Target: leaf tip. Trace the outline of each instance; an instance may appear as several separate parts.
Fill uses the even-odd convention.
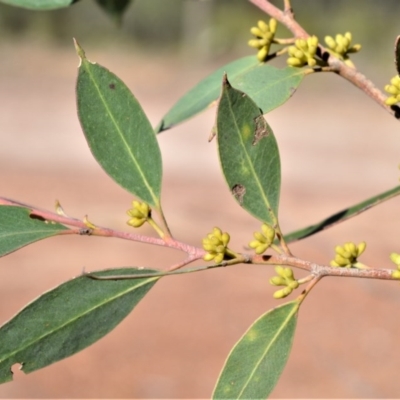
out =
[[[73,38],[73,40],[75,48],[77,54],[81,60],[81,61],[85,59],[86,59],[85,53],[83,49],[79,44],[75,38]]]
[[[222,83],[223,89],[227,89],[231,88],[231,86],[228,80],[227,73],[225,72],[224,71]]]

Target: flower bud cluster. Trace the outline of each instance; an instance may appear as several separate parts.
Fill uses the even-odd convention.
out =
[[[203,249],[207,251],[204,257],[204,261],[209,261],[213,260],[216,264],[220,264],[222,262],[227,251],[227,246],[230,240],[230,237],[228,233],[223,233],[219,228],[215,227],[212,232],[207,235],[207,237],[202,240]]]
[[[294,277],[293,270],[289,267],[275,266],[275,270],[278,275],[273,277],[269,281],[271,285],[278,286],[284,286],[284,288],[279,290],[274,293],[273,297],[277,299],[286,297],[291,294],[293,290],[299,287],[299,283]]]
[[[366,243],[362,242],[358,245],[356,245],[352,242],[348,242],[341,246],[336,246],[335,249],[336,254],[334,260],[331,261],[330,264],[333,267],[344,267],[349,268],[353,266],[357,261],[358,256],[364,252],[366,248]]]
[[[400,254],[394,253],[393,252],[390,256],[391,260],[397,265],[397,270],[394,270],[392,273],[392,277],[396,279],[400,279]]]
[[[343,35],[338,33],[334,38],[330,36],[325,36],[325,42],[328,47],[328,51],[332,54],[338,58],[343,59],[348,59],[348,54],[357,52],[361,49],[361,45],[357,44],[351,45],[352,35],[350,32],[347,32]]]
[[[127,222],[127,224],[135,228],[140,227],[150,218],[151,218],[151,210],[150,206],[146,203],[142,203],[136,200],[132,202],[132,208],[127,211],[127,215],[128,214],[130,218]]]
[[[257,57],[261,62],[265,61],[268,55],[270,48],[270,46],[273,41],[275,34],[277,26],[277,22],[275,19],[271,18],[268,24],[263,21],[262,20],[258,21],[258,26],[252,27],[250,31],[256,38],[249,40],[248,45],[251,47],[258,49]]]
[[[275,229],[269,225],[267,224],[263,224],[261,228],[262,232],[254,232],[254,236],[255,240],[254,240],[249,243],[249,247],[255,249],[256,254],[261,254],[265,252],[270,246],[272,244],[275,237]]]
[[[386,85],[384,89],[385,89],[386,92],[390,94],[390,95],[385,101],[386,104],[390,106],[400,102],[400,76],[397,75],[391,79],[390,84]]]
[[[316,61],[315,57],[318,46],[318,39],[316,36],[312,36],[305,39],[298,39],[295,41],[295,45],[289,47],[288,50],[289,58],[287,59],[287,63],[289,66],[300,67],[307,65],[312,67],[316,65]]]

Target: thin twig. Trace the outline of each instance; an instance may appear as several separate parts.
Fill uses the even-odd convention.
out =
[[[285,255],[256,255],[252,257],[251,263],[255,264],[278,265],[284,265],[301,269],[306,270],[316,276],[323,277],[328,276],[349,277],[388,280],[399,280],[392,277],[393,270],[389,269],[380,269],[372,268],[368,269],[348,268],[332,267],[325,265],[320,265],[313,262],[294,257],[289,257]]]
[[[71,226],[81,228],[77,230],[73,230],[73,233],[82,235],[84,231],[88,230],[91,236],[111,237],[134,241],[143,243],[172,248],[179,250],[188,254],[195,259],[201,258],[206,252],[201,248],[196,247],[169,237],[164,240],[160,238],[147,236],[129,232],[123,232],[112,229],[94,225],[89,228],[87,224],[82,220],[51,212],[46,210],[42,210],[32,206],[0,196],[0,205],[9,205],[27,208],[30,210],[31,215],[37,216],[49,221],[53,221],[67,226]],[[65,234],[63,230],[61,234]]]

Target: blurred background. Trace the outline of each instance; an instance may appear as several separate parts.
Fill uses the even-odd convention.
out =
[[[0,4],[0,195],[51,210],[57,198],[70,216],[82,217],[87,214],[94,223],[127,231],[126,213],[133,197],[114,184],[91,157],[76,116],[75,85],[78,61],[71,39],[76,37],[90,60],[101,63],[122,78],[141,103],[154,127],[179,97],[209,73],[236,58],[251,54],[249,29],[266,16],[245,0],[135,0],[124,16],[120,27],[91,0],[82,0],[66,10],[33,12]],[[0,398],[84,397],[89,398],[208,398],[229,350],[255,319],[276,305],[268,280],[274,273],[272,268],[242,265],[226,269],[167,278],[158,283],[128,317],[109,335],[83,352],[26,376],[14,366],[14,381],[0,386]],[[400,139],[398,122],[356,88],[332,74],[317,74],[306,78],[292,100],[266,116],[278,140],[282,161],[281,227],[286,232],[314,223],[340,210],[398,185]],[[398,315],[399,283],[326,277],[302,305],[292,352],[272,398],[384,398],[400,396],[397,380],[399,361],[394,354],[400,331]],[[230,232],[232,247],[241,251],[260,224],[242,210],[230,196],[220,171],[214,142],[207,141],[216,113],[212,109],[159,136],[164,161],[163,205],[171,229],[177,238],[196,245],[214,225]],[[141,244],[89,237],[47,239],[0,259],[0,322],[6,321],[27,303],[45,291],[87,270],[140,265],[162,269],[181,259],[182,255],[162,248],[156,250]],[[354,43],[362,43],[362,51],[351,58],[359,69],[381,89],[396,73],[393,61],[394,38],[399,34],[400,2],[393,0],[379,2],[370,0],[334,1],[291,0],[298,20],[309,33],[322,37],[352,31]],[[397,221],[399,200],[394,199],[347,222],[291,246],[296,256],[326,264],[333,258],[335,245],[366,240],[369,246],[361,261],[374,267],[392,268],[389,252],[400,252]],[[290,37],[289,32],[280,26],[278,37]],[[275,60],[274,65],[283,66],[285,61]],[[141,232],[152,234],[146,227]]]

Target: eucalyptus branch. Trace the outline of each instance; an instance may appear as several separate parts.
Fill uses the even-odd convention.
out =
[[[72,226],[81,229],[75,229],[70,232],[64,231],[57,234],[67,234],[67,233],[91,236],[111,237],[134,241],[154,245],[172,248],[189,254],[191,261],[201,258],[205,254],[204,250],[180,241],[176,240],[171,237],[166,237],[165,240],[157,237],[152,237],[129,232],[125,232],[95,225],[84,219],[82,220],[44,210],[16,201],[2,197],[0,197],[0,205],[9,205],[26,208],[30,210],[30,216],[34,218],[39,218],[44,220],[59,223],[68,226]]]
[[[348,66],[344,62],[328,52],[325,47],[319,44],[322,59],[326,61],[332,71],[347,80],[360,89],[389,113],[397,119],[399,118],[398,114],[395,107],[391,107],[385,104],[386,95],[375,86],[366,76],[359,72],[356,68]],[[294,34],[295,38],[307,38],[310,36],[307,32],[294,18],[294,14],[291,12],[287,12],[288,1],[285,1],[285,11],[283,11],[271,4],[269,0],[247,0],[281,23]]]

